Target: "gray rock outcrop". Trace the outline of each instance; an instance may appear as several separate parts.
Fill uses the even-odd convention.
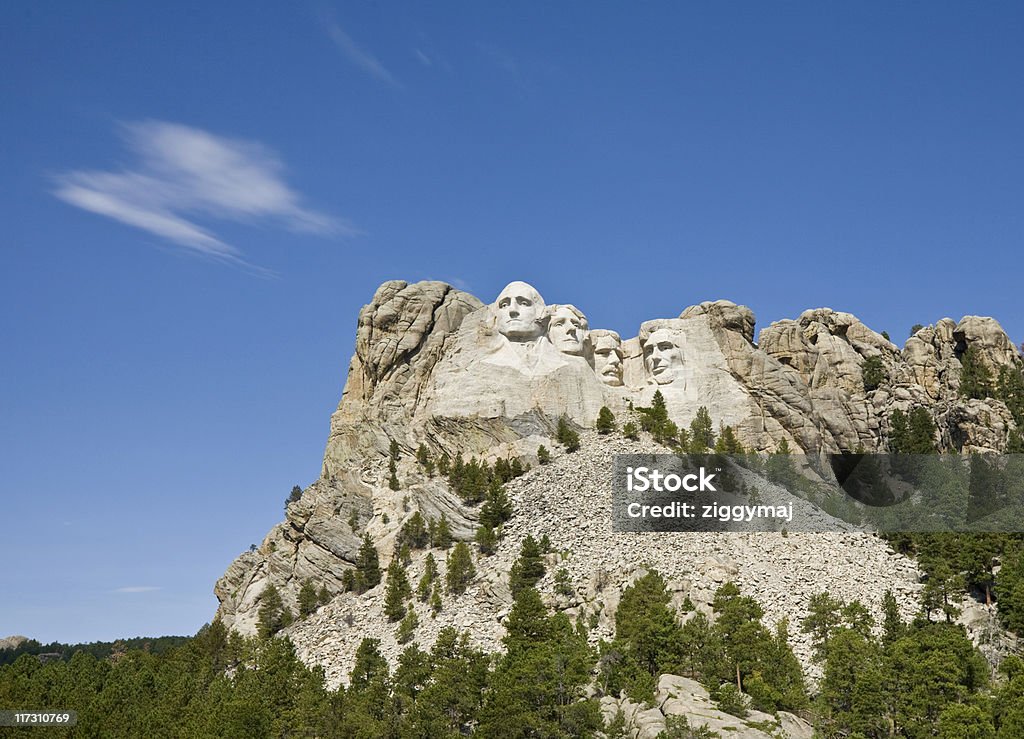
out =
[[[422,443],[433,457],[535,460],[541,443],[553,449],[552,435],[560,418],[568,418],[586,437],[584,452],[535,469],[509,485],[516,511],[498,553],[479,562],[479,576],[466,594],[447,603],[436,620],[421,615],[416,640],[426,649],[443,624],[469,629],[477,644],[498,650],[510,601],[506,576],[524,535],[548,532],[576,584],[576,595],[568,600],[541,583],[551,605],[598,620],[593,638],[608,637],[617,597],[646,561],[670,576],[680,603],[687,597],[707,611],[714,588],[729,578],[762,603],[770,620],[800,621],[809,596],[826,589],[847,599],[858,598],[877,611],[884,590],[894,588],[911,611],[919,588],[915,566],[866,533],[840,533],[782,537],[778,534],[628,535],[611,532],[606,486],[611,454],[659,448],[590,434],[601,406],[623,418],[661,392],[673,420],[684,427],[704,405],[716,423],[731,424],[745,447],[773,452],[784,439],[793,450],[809,453],[887,449],[892,411],[924,406],[936,423],[939,442],[952,451],[1001,451],[1014,424],[1006,405],[996,399],[967,400],[960,396],[960,356],[972,346],[989,369],[1022,365],[1012,343],[994,319],[969,316],[956,323],[947,318],[916,332],[901,349],[848,313],[819,308],[765,327],[755,343],[755,319],[751,309],[722,299],[688,307],[676,317],[643,322],[633,338],[590,328],[580,310],[565,302],[549,306],[531,286],[512,282],[492,305],[440,282],[385,282],[359,314],[355,348],[340,404],[332,416],[321,474],[256,550],[242,554],[216,584],[220,618],[235,631],[253,633],[264,588],[273,583],[294,612],[300,586],[308,578],[335,596],[331,603],[289,629],[303,659],[323,665],[331,682],[342,681],[362,635],[381,636],[384,653],[395,659],[399,649],[382,614],[383,585],[360,596],[343,592],[343,576],[354,564],[363,534],[370,534],[386,567],[399,528],[417,510],[435,521],[444,515],[457,539],[471,540],[479,510],[460,501],[442,477],[427,475],[413,455]],[[673,701],[700,702],[697,687],[676,682],[676,694],[657,707],[663,720]],[[389,489],[387,455],[392,441],[398,444],[400,491]],[[792,635],[794,649],[813,677],[809,646],[800,633]],[[884,377],[875,387],[865,388],[864,367],[880,361]],[[409,577],[418,577],[424,553],[416,552]],[[638,716],[636,722],[654,730],[657,715]],[[552,315],[559,321],[556,338],[546,334]]]
[[[14,635],[0,639],[0,650],[16,649],[22,644],[29,640],[27,637],[19,635]]]
[[[774,739],[780,735],[792,739],[810,739],[814,734],[813,727],[801,718],[786,712],[773,715],[751,710],[746,717],[742,718],[723,712],[716,707],[707,690],[694,680],[676,675],[665,674],[659,677],[653,708],[647,708],[623,698],[619,699],[612,696],[604,696],[600,702],[602,717],[608,726],[621,710],[627,728],[638,739],[656,739],[661,731],[666,731],[666,720],[673,716],[684,717],[692,729],[704,728],[737,739]]]

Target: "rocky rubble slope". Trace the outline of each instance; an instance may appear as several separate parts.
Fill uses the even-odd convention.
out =
[[[661,451],[653,444],[585,433],[580,452],[558,454],[550,465],[536,467],[506,485],[515,511],[496,555],[477,558],[477,577],[463,596],[444,596],[444,608],[435,620],[424,604],[416,603],[420,624],[414,640],[428,650],[441,627],[452,626],[469,631],[473,643],[489,651],[501,650],[502,620],[512,608],[507,576],[525,536],[547,534],[554,550],[547,558],[547,574],[538,587],[550,606],[588,621],[597,613],[597,627],[591,631],[591,641],[613,638],[613,618],[622,590],[649,568],[656,568],[668,581],[677,607],[688,598],[710,617],[714,590],[730,580],[762,604],[768,625],[784,617],[796,625],[804,618],[810,596],[826,590],[842,600],[860,599],[881,622],[881,602],[887,588],[894,591],[907,619],[917,610],[918,572],[912,561],[891,551],[883,541],[868,533],[850,531],[829,533],[618,533],[611,531],[610,471],[613,454]],[[313,615],[286,630],[304,660],[323,666],[331,685],[344,681],[353,664],[355,650],[363,637],[381,638],[381,652],[394,662],[404,647],[395,640],[396,623],[389,623],[383,612],[384,583],[362,595],[341,594]],[[809,640],[798,628],[790,628],[793,649],[810,675],[814,673]],[[575,593],[570,597],[554,594],[554,572],[561,567],[568,569]],[[426,551],[415,552],[408,576],[413,585],[421,577]],[[749,478],[763,499],[770,501],[774,487],[760,478]],[[401,509],[404,491],[393,491],[392,511]],[[434,551],[443,577],[445,552]],[[383,567],[392,552],[382,547]]]

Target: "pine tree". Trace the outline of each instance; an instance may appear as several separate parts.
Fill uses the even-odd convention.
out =
[[[425,521],[421,513],[417,509],[403,525],[399,532],[395,542],[396,548],[400,549],[404,546],[408,546],[411,549],[424,549],[430,544],[430,538]]]
[[[468,731],[468,726],[477,724],[480,706],[487,688],[489,660],[487,656],[470,646],[467,634],[461,634],[451,626],[440,629],[429,655],[431,676],[422,689],[408,718],[392,736],[455,739]]]
[[[486,462],[481,463],[473,456],[468,463],[463,463],[461,457],[457,457],[450,469],[449,476],[449,481],[453,489],[465,503],[475,504],[480,502],[485,498],[492,475],[492,471]]]
[[[635,409],[640,413],[640,424],[642,429],[651,433],[656,442],[669,446],[678,446],[682,433],[676,424],[670,420],[665,400],[660,390],[657,390],[653,397],[651,407],[643,407]],[[635,425],[631,428],[624,428],[624,432],[627,438],[635,438]]]
[[[998,611],[999,621],[1017,635],[1024,635],[1024,545],[1018,540],[1008,548],[1002,557],[1002,564],[995,578],[995,593],[999,606]]]
[[[907,453],[912,454],[934,454],[937,450],[935,440],[936,428],[927,409],[921,406],[912,409],[908,421],[909,433]]]
[[[389,488],[396,491],[400,489],[400,483],[397,477],[397,461],[399,457],[399,448],[396,440],[390,441],[389,456],[389,463],[388,467],[389,473],[389,481],[388,479]]]
[[[874,641],[849,629],[839,628],[834,632],[827,658],[824,663],[818,702],[821,726],[825,736],[843,736],[886,737],[890,735],[888,718],[885,709],[890,700],[886,690],[886,668],[881,650]]]
[[[300,617],[304,618],[314,612],[320,603],[316,589],[311,580],[307,578],[303,583],[298,595],[298,600]]]
[[[979,590],[983,592],[986,605],[991,606],[993,602],[993,588],[995,576],[995,571],[1006,544],[1003,536],[998,534],[985,534],[979,533],[958,538],[960,550],[957,567],[964,574],[966,587],[972,590]],[[984,459],[981,455],[972,455],[971,463],[973,468],[975,463]],[[975,474],[972,468],[971,482],[973,482]]]
[[[269,638],[285,627],[291,624],[293,618],[289,609],[285,607],[279,591],[272,582],[261,594],[261,603],[258,613],[257,631],[260,637]]]
[[[1015,367],[1003,366],[999,372],[997,384],[997,395],[1007,406],[1019,430],[1024,427],[1024,367],[1020,366]]]
[[[386,587],[384,599],[384,611],[390,621],[398,621],[405,615],[406,611],[405,601],[411,596],[411,589],[404,569],[399,562],[393,560],[389,566],[387,572]]]
[[[424,561],[424,571],[417,585],[417,595],[421,601],[426,602],[429,598],[438,573],[436,561],[432,553],[428,553]]]
[[[443,606],[440,591],[439,584],[435,582],[429,602],[432,616],[436,618],[437,614],[441,611]]]
[[[961,367],[960,380],[960,392],[962,396],[971,399],[983,399],[993,396],[993,382],[992,373],[985,363],[979,351],[972,345],[967,348],[960,358]]]
[[[510,589],[514,598],[523,588],[532,587],[545,575],[545,568],[539,543],[529,534],[522,542],[519,557],[510,570]]]
[[[944,708],[938,718],[936,735],[938,739],[963,739],[967,738],[990,739],[995,739],[996,731],[989,712],[983,706],[953,703]]]
[[[615,418],[610,409],[606,406],[602,406],[599,412],[596,424],[596,429],[599,434],[606,435],[614,432],[616,428]]]
[[[927,620],[931,621],[931,614],[935,611],[939,611],[947,623],[951,623],[953,619],[959,615],[960,609],[956,603],[964,587],[962,575],[954,570],[949,561],[945,557],[929,558],[926,562],[922,554],[922,567],[927,573],[927,579],[921,594],[922,610]]]
[[[683,662],[683,640],[674,610],[670,606],[671,596],[661,575],[652,569],[623,591],[615,616],[616,635],[615,644],[623,655],[624,663],[620,672],[624,685],[614,687],[628,687],[634,700],[640,699],[640,693],[650,689],[652,679],[660,674],[678,670]]]
[[[510,519],[512,515],[512,505],[502,484],[495,478],[489,486],[487,496],[480,513],[480,522],[483,527],[496,529]]]
[[[429,451],[424,443],[420,443],[417,449],[416,454],[417,461],[420,465],[425,467],[430,460]]]
[[[556,432],[556,440],[565,447],[567,452],[571,453],[577,451],[580,447],[580,442],[578,434],[570,425],[566,416],[562,416],[559,420]]]
[[[330,602],[332,596],[326,585],[322,585],[317,595],[318,605],[324,605]]]
[[[815,651],[815,659],[824,662],[828,655],[829,640],[836,629],[840,627],[842,623],[841,610],[843,605],[841,601],[834,598],[827,591],[811,596],[808,607],[808,615],[802,623],[802,632],[811,635],[812,645]]]
[[[1004,658],[999,667],[999,671],[1003,678],[1003,684],[996,694],[994,712],[1000,727],[1001,736],[1024,736],[1024,662],[1017,656],[1011,655]]]
[[[397,628],[395,636],[399,644],[404,644],[412,639],[419,624],[419,620],[414,608],[410,608]]]
[[[731,426],[727,425],[722,428],[715,445],[715,451],[717,454],[738,455],[743,455],[745,452],[743,445],[736,436]]]
[[[779,444],[775,452],[769,456],[766,465],[766,475],[770,481],[788,489],[797,484],[798,474],[793,464],[790,447],[787,440],[783,439]]]
[[[545,465],[550,463],[551,459],[550,451],[544,445],[540,445],[537,451],[538,463],[541,465]]]
[[[487,556],[494,554],[498,546],[498,537],[493,528],[482,524],[477,529],[474,538],[475,543],[477,544],[481,553]]]
[[[868,358],[864,361],[861,370],[864,390],[869,392],[878,388],[885,379],[885,369],[881,357],[876,355]]]
[[[653,435],[656,442],[671,447],[679,446],[680,430],[676,424],[670,420],[666,420],[658,426]]]
[[[302,495],[302,489],[297,485],[292,488],[289,496],[285,502],[285,507],[301,499]]]
[[[897,454],[907,454],[910,446],[910,434],[909,423],[906,415],[901,409],[897,408],[892,411],[889,417],[889,425],[890,429],[889,438],[889,448],[892,453]]]
[[[477,733],[482,736],[539,736],[550,737],[591,736],[602,727],[596,700],[585,700],[584,687],[589,681],[594,658],[584,635],[578,634],[565,614],[549,616],[538,594],[529,587],[519,593],[506,623],[505,654],[498,662],[489,682],[485,703],[480,712]]]
[[[393,693],[400,707],[395,707],[404,712],[407,708],[412,708],[418,697],[431,680],[433,670],[430,655],[414,644],[405,648],[400,655],[393,682]]]
[[[731,679],[730,666],[721,637],[703,612],[697,612],[684,623],[679,632],[679,647],[681,655],[681,663],[686,673],[699,679],[702,683],[714,686],[723,679]]]
[[[437,523],[431,544],[435,548],[445,550],[449,549],[452,545],[453,539],[447,519],[443,513],[441,518]]]
[[[447,558],[446,582],[449,594],[460,594],[464,593],[469,583],[475,577],[476,573],[469,547],[465,543],[459,541]]]
[[[350,675],[350,685],[353,690],[360,691],[367,689],[375,682],[381,680],[387,681],[389,673],[389,666],[387,661],[381,654],[379,650],[380,640],[371,638],[364,638],[356,650],[354,667]]]
[[[652,429],[658,425],[663,423],[669,419],[668,415],[667,406],[663,395],[660,390],[656,390],[652,400],[652,404],[646,415],[652,420]]]
[[[906,737],[931,737],[944,709],[985,686],[989,677],[989,668],[984,658],[974,648],[960,625],[922,622],[889,647],[887,651],[887,672],[890,677],[887,687],[887,697],[893,708],[893,720]]]
[[[575,589],[573,586],[570,575],[567,569],[563,567],[556,572],[555,579],[555,593],[564,597],[572,597],[575,593]]]
[[[636,424],[631,421],[624,424],[622,431],[624,436],[629,439],[635,441],[639,439],[639,431]]]
[[[364,534],[363,541],[357,555],[354,579],[355,591],[361,593],[374,587],[380,583],[381,577],[378,552],[368,534]]]
[[[734,670],[734,680],[738,691],[743,692],[743,678],[752,673],[758,662],[758,643],[766,641],[766,634],[760,620],[763,615],[763,611],[758,603],[752,598],[740,595],[739,589],[732,583],[726,583],[717,590],[713,602],[713,609],[718,615],[714,628],[720,633]]]
[[[500,484],[512,479],[513,476],[509,460],[503,459],[498,459],[495,463],[492,472],[491,482],[497,482]]]
[[[779,710],[796,711],[806,708],[809,702],[806,686],[804,682],[801,665],[789,645],[788,621],[784,618],[777,623],[775,633],[764,642],[758,656],[758,665],[753,674],[746,679],[744,686],[751,699],[754,708],[768,712],[774,712]]]
[[[892,590],[887,590],[884,595],[883,600],[883,631],[882,636],[883,644],[887,646],[900,638],[903,634],[905,629],[905,625],[900,617],[898,604]]]
[[[701,406],[698,410],[696,415],[690,425],[689,451],[696,454],[701,454],[714,447],[715,442],[712,419],[706,406]]]

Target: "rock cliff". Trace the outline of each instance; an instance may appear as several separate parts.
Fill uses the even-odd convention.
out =
[[[884,589],[893,588],[911,612],[918,588],[916,567],[869,534],[616,534],[611,531],[606,480],[613,453],[659,450],[654,444],[590,434],[602,405],[622,419],[661,391],[672,419],[683,427],[705,405],[715,422],[732,426],[745,447],[772,452],[783,442],[806,453],[886,449],[892,411],[924,406],[936,424],[939,444],[952,451],[1001,451],[1014,424],[1006,405],[996,399],[966,400],[959,394],[961,358],[970,346],[989,369],[1022,364],[1012,343],[993,318],[943,319],[916,332],[901,349],[850,314],[821,308],[764,327],[755,343],[755,317],[749,308],[720,300],[688,307],[676,317],[646,321],[632,338],[589,327],[583,312],[569,304],[549,305],[531,286],[513,282],[490,305],[440,282],[384,283],[359,315],[355,349],[341,401],[333,416],[321,474],[254,551],[241,554],[215,586],[221,620],[242,633],[254,632],[263,589],[273,583],[294,612],[300,586],[308,578],[335,596],[330,604],[288,630],[305,660],[322,664],[333,683],[342,680],[362,636],[384,634],[382,648],[393,658],[399,650],[382,616],[383,584],[361,595],[343,592],[344,573],[353,567],[363,535],[370,534],[386,566],[399,528],[417,511],[433,521],[445,516],[456,539],[472,540],[480,510],[461,501],[441,476],[428,474],[413,456],[421,444],[433,458],[525,459],[535,468],[508,485],[515,510],[497,554],[478,561],[478,576],[465,595],[449,601],[436,619],[421,616],[416,640],[427,648],[442,625],[457,624],[489,649],[497,649],[509,604],[508,571],[526,533],[547,533],[572,578],[575,596],[557,595],[549,582],[540,586],[553,606],[597,621],[594,638],[609,635],[618,593],[647,566],[655,566],[669,577],[680,603],[687,597],[706,611],[715,586],[728,578],[762,602],[770,619],[800,620],[809,596],[824,589],[878,609]],[[562,416],[584,433],[584,450],[574,455],[557,455],[552,465],[536,466],[539,446],[555,449],[552,438]],[[388,455],[392,443],[398,444],[398,491],[389,487]],[[810,670],[809,647],[796,632],[793,646]],[[882,367],[878,382],[865,382],[865,364]],[[417,551],[409,568],[418,577],[424,554]]]

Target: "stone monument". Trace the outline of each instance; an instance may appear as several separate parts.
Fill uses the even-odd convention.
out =
[[[553,305],[549,308],[548,339],[560,352],[574,356],[585,356],[588,344],[589,325],[585,315],[574,306],[567,305]]]

